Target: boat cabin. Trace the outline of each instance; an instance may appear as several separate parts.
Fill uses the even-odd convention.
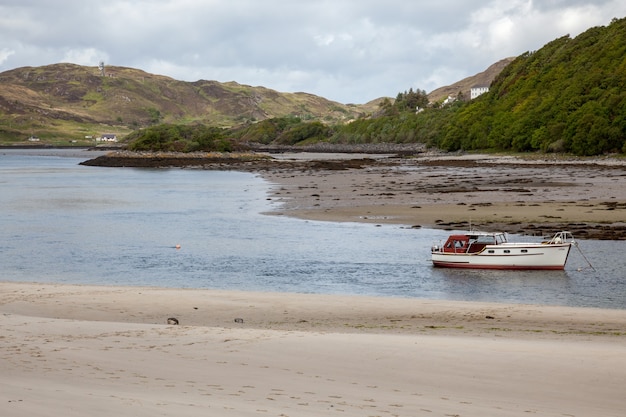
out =
[[[508,242],[504,233],[495,233],[493,234],[462,234],[450,235],[442,248],[444,253],[476,253],[481,251],[488,245],[496,245]]]

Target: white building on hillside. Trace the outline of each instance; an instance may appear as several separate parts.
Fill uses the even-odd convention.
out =
[[[115,134],[110,134],[106,133],[108,134],[102,134],[101,137],[97,138],[96,137],[96,141],[103,142],[117,142],[117,138]]]
[[[479,96],[489,91],[489,86],[475,86],[470,88],[470,99],[474,99]]]
[[[448,97],[442,102],[442,106],[449,104],[450,104],[456,101],[456,97],[454,97],[450,95],[448,95]]]

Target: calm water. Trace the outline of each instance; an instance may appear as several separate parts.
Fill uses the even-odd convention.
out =
[[[350,294],[599,307],[626,309],[626,242],[580,240],[579,247],[597,271],[590,269],[582,256],[574,248],[565,271],[533,272],[472,271],[434,269],[430,263],[430,245],[445,239],[446,231],[348,223],[314,222],[263,214],[275,208],[267,196],[270,185],[254,174],[183,169],[139,169],[83,167],[77,164],[95,155],[73,151],[28,151],[0,150],[0,280],[110,285],[203,288],[333,294]]]

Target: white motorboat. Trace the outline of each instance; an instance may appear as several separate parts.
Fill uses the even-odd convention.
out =
[[[571,233],[566,231],[562,231],[555,234],[551,239],[535,243],[509,242],[506,233],[500,232],[495,233],[475,232],[450,235],[443,245],[435,245],[431,248],[432,262],[435,267],[486,269],[536,270],[563,270],[572,246],[576,243]]]

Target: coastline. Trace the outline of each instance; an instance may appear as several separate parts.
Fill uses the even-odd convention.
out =
[[[275,213],[313,220],[403,224],[415,227],[440,228],[450,230],[466,230],[470,228],[530,235],[551,235],[560,230],[569,230],[578,238],[620,240],[626,239],[626,164],[620,160],[596,160],[572,161],[524,159],[483,155],[454,156],[450,157],[434,155],[411,158],[380,159],[360,168],[313,170],[262,170],[260,175],[274,185],[271,198],[281,203],[283,208]]]
[[[622,416],[624,408],[623,387],[626,380],[626,310],[396,298],[179,289],[0,282],[0,345],[2,353],[0,397],[7,417],[27,417],[62,413],[72,416],[135,416],[266,415],[292,417],[338,414],[345,416],[398,416],[435,415],[488,417],[540,415],[545,416]],[[312,154],[282,154],[269,163],[202,160],[197,169],[237,169],[257,173],[273,185],[269,198],[282,204],[274,214],[324,220],[406,224],[416,227],[463,228],[471,225],[531,233],[580,224],[579,232],[600,225],[598,236],[619,238],[625,211],[626,175],[622,164],[522,162],[505,158],[457,158],[452,163],[441,157],[396,158],[385,155],[336,155],[334,160]],[[180,325],[166,323],[173,316]]]
[[[372,153],[335,153],[297,152],[225,155],[219,154],[185,154],[113,152],[85,162],[84,165],[150,167],[177,167],[189,169],[236,170],[258,174],[272,184],[270,199],[280,204],[281,208],[267,214],[284,215],[313,220],[403,224],[408,226],[447,229],[476,229],[534,235],[550,235],[561,230],[571,231],[576,238],[626,240],[626,160],[603,158],[581,159],[500,156],[475,154],[453,155],[426,152],[408,155]]]
[[[438,335],[460,337],[490,337],[533,340],[548,339],[592,340],[613,342],[626,340],[626,309],[616,309],[518,304],[472,301],[459,301],[377,296],[313,294],[204,289],[188,289],[147,287],[5,282],[0,282],[0,309],[4,315],[15,315],[94,322],[131,323],[146,325],[166,325],[168,317],[176,317],[181,326],[331,333],[421,335],[425,336]]]
[[[585,415],[621,416],[623,412],[623,384],[626,380],[626,310],[614,310],[359,297],[126,287],[106,287],[27,283],[0,283],[2,373],[0,377],[0,400],[4,403],[3,416],[18,417],[64,413],[70,416],[199,416],[213,413],[226,416],[256,415],[311,416],[339,413],[346,416],[381,415],[451,415],[493,417],[535,414],[544,416]],[[169,316],[176,316],[180,325],[167,325]]]

